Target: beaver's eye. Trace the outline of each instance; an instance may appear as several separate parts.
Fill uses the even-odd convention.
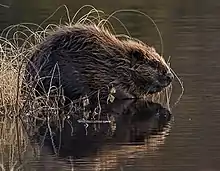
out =
[[[139,50],[134,50],[133,52],[132,50],[131,57],[131,67],[133,67],[138,61],[142,61],[143,60],[143,56],[142,52],[138,51]]]

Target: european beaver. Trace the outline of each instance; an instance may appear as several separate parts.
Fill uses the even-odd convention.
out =
[[[33,87],[34,86],[37,92],[46,92],[53,87],[62,87],[64,91],[65,96],[72,100],[76,99],[85,95],[90,95],[95,92],[103,92],[102,97],[107,97],[109,92],[108,93],[109,87],[114,87],[116,91],[115,97],[123,99],[124,98],[139,98],[146,94],[152,94],[160,91],[171,83],[173,76],[168,66],[162,57],[151,47],[140,41],[129,39],[121,39],[111,33],[105,28],[93,25],[74,24],[76,25],[62,27],[46,38],[46,40],[37,46],[37,48],[31,57],[26,68],[25,81]]]

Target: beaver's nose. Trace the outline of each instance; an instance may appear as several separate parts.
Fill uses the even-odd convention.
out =
[[[170,72],[168,72],[165,77],[166,77],[167,82],[170,82],[168,83],[172,82],[173,78],[174,80],[174,75]]]

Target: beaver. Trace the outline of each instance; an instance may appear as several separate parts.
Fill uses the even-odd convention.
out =
[[[120,38],[116,35],[112,34],[108,29],[96,25],[77,24],[70,26],[64,26],[58,29],[47,37],[43,42],[39,44],[27,63],[25,77],[25,82],[35,88],[36,92],[47,93],[53,87],[62,87],[65,96],[72,100],[73,100],[86,95],[90,95],[95,92],[102,91],[102,97],[107,97],[109,93],[109,88],[113,87],[116,91],[114,95],[115,97],[120,99],[129,98],[140,98],[147,94],[151,94],[159,92],[169,85],[173,79],[173,75],[169,67],[166,63],[162,56],[159,55],[154,48],[146,44],[139,40],[135,40],[130,38]]]

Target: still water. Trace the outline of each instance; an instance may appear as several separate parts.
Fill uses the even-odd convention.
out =
[[[58,158],[52,155],[48,155],[48,149],[43,149],[42,156],[39,160],[33,161],[29,161],[32,166],[27,166],[27,170],[71,170],[72,167],[76,170],[103,170],[110,168],[113,170],[135,170],[140,171],[144,170],[157,171],[216,171],[220,170],[220,107],[220,60],[219,56],[220,50],[220,1],[216,0],[194,0],[190,1],[172,0],[166,2],[162,0],[151,0],[145,1],[141,0],[129,1],[102,1],[94,0],[90,1],[82,0],[81,1],[59,0],[54,1],[50,0],[39,1],[29,0],[1,0],[0,3],[9,6],[9,8],[0,7],[0,28],[1,30],[10,25],[25,22],[37,23],[39,24],[61,5],[66,4],[73,15],[82,5],[91,4],[97,8],[109,13],[119,9],[137,9],[146,13],[154,19],[163,35],[164,53],[165,58],[171,57],[171,65],[184,83],[185,92],[180,102],[172,111],[173,116],[167,127],[161,132],[148,138],[146,143],[131,145],[114,144],[106,145],[92,157],[85,157],[74,161],[70,158]],[[154,46],[160,53],[161,49],[159,38],[155,28],[147,18],[133,13],[120,13],[117,17],[121,19],[133,36]],[[177,83],[174,83],[173,102],[181,91]],[[59,21],[59,18],[65,13],[61,11],[48,21],[51,22]],[[147,126],[138,124],[138,127],[145,127]]]

